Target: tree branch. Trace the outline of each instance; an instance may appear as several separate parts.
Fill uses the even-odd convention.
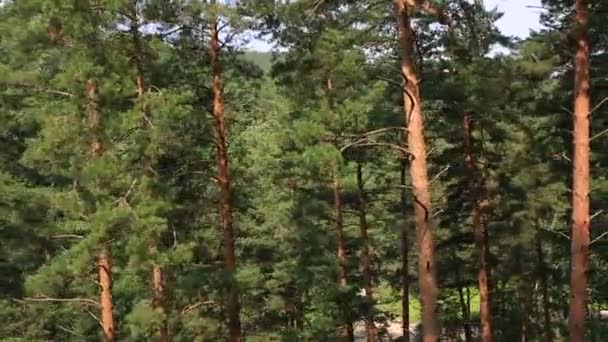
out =
[[[594,239],[590,242],[590,246],[599,241],[605,236],[608,235],[608,231],[605,232],[601,234],[595,239]]]
[[[58,90],[47,89],[36,85],[25,83],[7,83],[10,85],[25,88],[34,90],[34,91],[58,95],[71,98],[75,96],[71,93],[67,92]]]
[[[590,138],[590,142],[598,138],[607,133],[608,133],[608,129],[606,129],[596,134]]]
[[[600,215],[605,211],[602,209],[595,213],[590,216],[589,221],[591,221],[596,217]]]
[[[74,303],[78,303],[90,306],[101,307],[100,303],[96,301],[90,299],[84,298],[53,298],[44,296],[42,297],[38,297],[34,298],[30,297],[24,297],[22,301],[31,302],[59,302]],[[15,301],[19,301],[17,298]]]
[[[181,310],[180,309],[180,314],[183,315],[201,306],[215,304],[215,301],[213,301],[209,300],[209,301],[198,302],[193,304],[188,305]]]
[[[51,239],[84,239],[84,236],[75,234],[60,234],[58,235],[54,235],[49,238]]]
[[[367,143],[361,142],[362,143],[355,142],[354,143],[348,144],[341,148],[339,152],[343,152],[347,149],[351,147],[375,147],[373,146],[382,147],[388,147],[399,151],[403,153],[410,154],[410,152],[405,148],[399,145],[390,143],[370,142],[365,142]]]
[[[450,169],[451,165],[449,164],[436,175],[430,180],[430,184],[434,183],[434,182],[446,172]]]
[[[590,110],[589,115],[593,114],[593,113],[601,107],[604,103],[608,101],[608,97],[607,97],[602,100],[595,106]]]

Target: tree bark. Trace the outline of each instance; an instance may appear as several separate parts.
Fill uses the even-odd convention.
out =
[[[484,342],[492,342],[492,323],[490,285],[490,277],[488,263],[489,248],[486,233],[485,226],[482,220],[482,207],[487,199],[484,198],[482,186],[476,184],[475,170],[471,137],[471,119],[468,113],[464,111],[463,118],[463,136],[465,155],[465,167],[467,176],[469,192],[471,197],[472,209],[472,217],[474,233],[474,237],[479,254],[478,283],[480,294],[480,308],[481,340]]]
[[[333,209],[337,233],[337,252],[339,268],[339,273],[338,280],[340,287],[345,288],[347,285],[347,269],[346,244],[343,223],[342,205],[340,193],[340,185],[337,166],[334,171],[332,189],[333,193],[334,207]],[[353,325],[350,319],[350,314],[345,311],[345,324],[344,329],[346,342],[354,342],[354,330]]]
[[[361,257],[362,262],[364,286],[365,294],[370,303],[373,303],[372,276],[370,250],[368,235],[367,208],[367,201],[365,197],[364,186],[362,176],[362,166],[359,161],[357,164],[357,178],[359,215],[361,235],[363,246]],[[367,320],[367,342],[375,342],[377,339],[377,330],[375,324],[373,315],[370,315]]]
[[[101,321],[104,334],[104,338],[106,342],[114,342],[115,338],[112,291],[111,260],[109,249],[104,242],[102,248],[98,256],[98,273],[101,290],[100,298],[101,310]],[[91,155],[93,159],[98,159],[103,154],[101,140],[99,131],[100,129],[100,119],[98,86],[95,80],[89,79],[86,86],[87,104],[87,109],[89,120],[89,126],[91,133],[91,141],[90,145]]]
[[[432,218],[431,198],[427,171],[426,152],[426,146],[424,134],[424,122],[421,108],[418,80],[413,58],[413,32],[411,26],[409,14],[409,7],[405,0],[395,0],[395,13],[398,26],[402,60],[401,69],[404,87],[403,91],[404,117],[408,133],[408,146],[411,156],[410,169],[413,191],[415,223],[416,223],[419,252],[418,273],[421,296],[423,335],[424,342],[436,342],[439,337],[439,332],[436,314],[436,306],[438,290],[436,282],[433,238],[431,217]]]
[[[401,231],[401,246],[402,266],[401,277],[402,287],[401,291],[402,317],[402,324],[403,342],[410,342],[409,325],[410,325],[409,308],[409,291],[410,287],[409,268],[409,243],[407,225],[407,202],[406,179],[406,156],[403,155],[400,165],[401,206],[401,212],[403,215],[404,222]]]
[[[168,330],[167,321],[164,316],[167,312],[165,297],[164,277],[162,267],[154,263],[152,271],[153,297],[152,305],[155,310],[161,311],[163,317],[157,332],[159,340],[159,342],[167,342],[170,340]],[[146,90],[143,61],[143,54],[136,10],[133,6],[131,10],[131,14],[134,19],[132,24],[131,31],[135,55],[134,56],[136,71],[136,86],[138,98],[141,100]],[[144,155],[144,176],[150,179],[154,178],[152,158],[148,155]],[[150,114],[146,105],[142,103],[142,121],[144,129],[150,129]],[[158,253],[158,241],[152,240],[149,247],[150,254],[154,255]],[[146,189],[148,198],[152,198],[155,196],[150,189]]]
[[[541,288],[542,298],[544,325],[545,336],[546,342],[553,342],[554,338],[553,333],[551,322],[551,313],[548,290],[548,285],[547,266],[546,266],[540,231],[537,228],[536,239],[536,249],[538,261],[538,274]]]
[[[468,342],[472,342],[472,336],[470,324],[469,325],[470,319],[470,314],[466,299],[464,293],[463,289],[459,286],[458,290],[461,307],[462,314],[463,320],[463,324],[465,335],[465,341]]]
[[[217,152],[218,182],[220,190],[219,200],[222,235],[222,248],[225,268],[229,274],[234,275],[236,270],[235,242],[232,215],[231,190],[226,137],[226,128],[224,106],[222,72],[220,57],[221,51],[217,17],[211,20],[211,42],[210,46],[213,88],[213,101],[214,133]],[[227,309],[228,313],[230,342],[241,342],[240,307],[238,289],[234,279],[231,279],[228,291]],[[212,5],[215,5],[215,1],[211,1]]]
[[[572,209],[571,260],[570,289],[571,293],[569,319],[570,337],[570,342],[581,342],[585,340],[586,326],[587,286],[588,278],[587,270],[588,266],[589,241],[590,177],[589,147],[590,139],[589,114],[590,101],[589,88],[589,67],[590,51],[588,37],[588,9],[586,0],[575,0],[575,28],[576,52],[574,63],[575,74],[574,87],[574,107],[573,124],[574,128],[573,143],[574,147],[573,164]]]

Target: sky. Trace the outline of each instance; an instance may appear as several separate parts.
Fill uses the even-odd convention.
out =
[[[504,16],[496,24],[502,32],[507,35],[511,35],[523,38],[527,37],[531,29],[535,30],[541,27],[539,22],[541,9],[526,7],[529,6],[541,6],[541,0],[484,0],[486,7],[491,8],[498,7],[499,11],[503,12]],[[272,48],[268,43],[253,38],[247,45],[248,48],[260,51],[267,51]]]
[[[528,36],[530,29],[538,30],[541,27],[539,22],[542,9],[536,8],[530,8],[526,6],[535,6],[537,7],[541,5],[541,0],[484,0],[486,7],[491,8],[497,6],[499,10],[505,14],[497,23],[497,25],[504,34],[517,36],[518,37],[523,38]]]

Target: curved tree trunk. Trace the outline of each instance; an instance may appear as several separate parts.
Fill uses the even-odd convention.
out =
[[[111,258],[109,249],[105,244],[98,256],[98,268],[99,282],[101,289],[100,299],[101,309],[101,321],[104,333],[105,342],[114,342],[115,338],[112,291]],[[91,132],[91,138],[90,151],[93,159],[98,159],[103,154],[102,145],[99,132],[100,126],[100,120],[98,86],[95,80],[89,79],[86,87],[87,103],[87,111],[89,119],[89,124]]]
[[[471,137],[471,118],[466,111],[463,115],[463,136],[465,155],[465,166],[472,206],[472,216],[475,242],[477,247],[479,256],[478,283],[480,294],[480,310],[481,338],[483,342],[492,342],[492,323],[489,270],[488,261],[489,248],[486,233],[485,226],[482,220],[482,206],[485,201],[483,194],[483,185],[479,186],[475,180],[475,170]]]
[[[432,222],[431,196],[429,186],[426,157],[426,146],[424,134],[424,123],[421,106],[417,75],[413,59],[414,49],[413,32],[411,26],[409,14],[410,7],[405,0],[395,0],[395,13],[398,25],[402,59],[401,66],[404,88],[403,94],[404,116],[408,133],[408,146],[411,157],[410,168],[411,180],[413,189],[414,211],[419,251],[418,270],[419,286],[421,294],[423,335],[424,342],[436,342],[439,337],[439,330],[436,315],[436,304],[438,291],[436,282]]]
[[[367,202],[365,196],[362,174],[362,166],[359,161],[357,164],[357,176],[358,198],[359,213],[361,236],[363,243],[363,249],[361,255],[365,295],[370,302],[373,303],[372,276],[370,251],[369,244],[367,214]],[[377,330],[375,324],[373,315],[370,315],[367,320],[367,342],[375,342],[377,339]]]
[[[590,204],[589,200],[590,182],[589,144],[590,140],[589,113],[590,104],[589,87],[589,67],[590,49],[587,35],[588,25],[588,12],[586,0],[575,0],[575,29],[576,51],[574,63],[575,72],[574,89],[574,107],[573,124],[574,128],[573,143],[574,147],[573,164],[572,207],[572,221],[570,289],[571,293],[569,318],[570,342],[581,342],[585,340],[586,324],[587,288],[588,277],[587,273],[589,246],[589,216]]]
[[[213,108],[215,141],[217,149],[217,160],[218,174],[217,179],[220,189],[219,203],[222,234],[222,248],[225,268],[229,274],[234,275],[236,270],[235,242],[232,215],[231,190],[229,170],[229,162],[227,150],[223,91],[222,70],[220,58],[221,50],[217,20],[215,17],[211,22],[211,47],[210,45],[213,88]],[[227,308],[230,338],[230,342],[241,342],[241,336],[240,307],[238,289],[234,279],[231,279],[228,291]],[[216,1],[212,1],[213,6]]]

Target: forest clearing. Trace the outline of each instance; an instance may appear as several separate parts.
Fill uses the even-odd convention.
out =
[[[537,25],[525,38],[504,33],[497,1],[465,0],[0,0],[0,321],[0,342],[176,341],[283,342],[309,341],[380,342],[441,341],[608,342],[608,0],[507,0],[540,14]],[[251,44],[268,44],[269,51],[252,51]]]

